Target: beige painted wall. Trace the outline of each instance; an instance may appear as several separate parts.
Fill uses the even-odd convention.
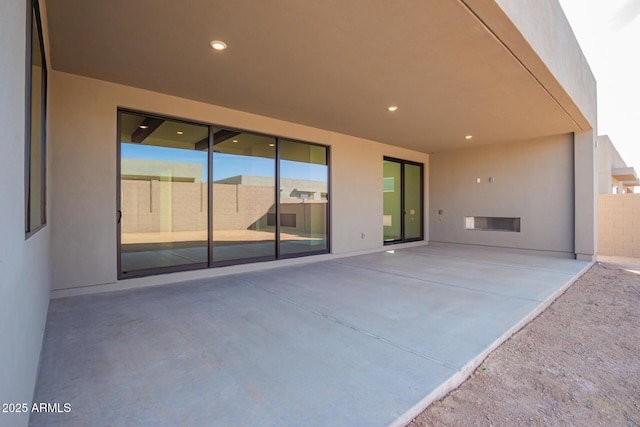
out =
[[[477,147],[432,154],[430,169],[430,241],[438,241],[550,251],[573,254],[574,250],[573,137],[569,134],[521,142]],[[464,230],[464,216],[521,217],[521,232]]]
[[[620,256],[640,258],[640,194],[619,194],[615,195],[611,194],[605,195],[599,195],[599,255]]]
[[[595,128],[586,131],[574,133],[574,157],[575,209],[574,231],[575,235],[575,252],[577,260],[594,261],[597,253],[598,235],[598,198],[597,149],[595,148],[597,137]]]
[[[30,403],[33,396],[50,293],[50,225],[45,226],[25,241],[25,168],[25,26],[27,6],[24,0],[0,1],[0,130],[0,183],[0,244],[0,403]],[[29,413],[0,413],[0,426],[27,426]]]
[[[516,33],[501,31],[501,27],[492,25],[500,20],[489,19],[490,25],[509,47],[514,54],[536,79],[573,120],[576,124],[574,130],[574,159],[573,163],[575,188],[574,199],[575,213],[574,230],[575,238],[574,249],[576,257],[581,260],[593,260],[597,251],[598,166],[596,149],[597,131],[597,87],[595,78],[563,11],[558,0],[494,0],[525,40],[520,40]],[[493,4],[482,0],[462,0],[476,5]]]
[[[597,137],[598,143],[597,155],[598,161],[598,176],[599,180],[598,189],[599,194],[614,194],[614,187],[617,188],[617,194],[620,194],[633,191],[633,186],[626,185],[612,175],[613,169],[620,168],[626,168],[627,164],[621,156],[612,142],[608,135],[601,135]]]
[[[519,58],[531,69],[545,87],[553,93],[556,99],[573,115],[571,103],[575,104],[591,126],[581,125],[584,130],[597,127],[597,105],[596,80],[558,0],[495,0],[513,23],[567,94],[568,98],[555,91],[553,81],[547,79],[544,72],[535,65],[533,59],[523,55]],[[470,0],[474,3],[481,0]]]
[[[613,155],[612,149],[614,149],[613,145],[608,136],[604,135],[597,138],[598,142],[597,156],[598,160],[598,194],[612,194],[612,169],[614,162],[618,159],[611,155]]]
[[[574,249],[576,257],[581,260],[593,260],[597,249],[598,170],[595,145],[597,134],[597,90],[596,81],[563,11],[558,0],[462,0],[482,21],[549,94],[575,123],[575,128],[566,130],[574,132],[574,186],[575,219],[574,224],[575,242]]]
[[[382,248],[382,156],[390,156],[424,163],[427,180],[429,155],[346,135],[139,89],[54,71],[51,75],[51,107],[49,125],[53,149],[52,160],[53,193],[51,201],[53,280],[55,290],[116,282],[116,128],[117,106],[207,123],[211,123],[329,145],[331,149],[331,202],[332,254],[343,254]],[[425,197],[425,212],[428,212],[428,197]]]

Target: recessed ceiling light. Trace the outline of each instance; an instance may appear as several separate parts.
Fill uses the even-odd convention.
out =
[[[142,129],[146,129],[149,127],[146,125],[140,125],[139,128]]]
[[[267,144],[271,147],[274,147],[276,145],[273,143]]]
[[[231,141],[234,143],[238,143],[238,141],[239,140],[235,139]]]
[[[225,50],[227,47],[226,43],[222,42],[224,41],[215,40],[210,42],[210,45],[213,49],[218,50]]]
[[[178,136],[179,135],[183,135],[183,131],[177,131]]]
[[[471,135],[467,135],[466,134],[465,139],[469,140],[472,139],[473,136]]]
[[[394,105],[388,107],[388,111],[393,112],[397,111],[398,110],[398,106]]]

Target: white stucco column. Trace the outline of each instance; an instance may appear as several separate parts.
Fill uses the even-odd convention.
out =
[[[598,201],[597,196],[598,182],[596,146],[597,135],[595,129],[574,134],[574,166],[575,188],[575,253],[578,260],[593,261],[597,252],[597,235]]]

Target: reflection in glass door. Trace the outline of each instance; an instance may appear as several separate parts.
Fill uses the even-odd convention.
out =
[[[383,163],[383,236],[385,244],[423,240],[423,164],[385,157]]]
[[[213,135],[213,264],[220,265],[235,263],[248,259],[252,261],[274,259],[276,255],[275,244],[276,225],[269,221],[269,215],[275,213],[275,171],[276,141],[274,137],[214,128]]]
[[[136,112],[118,111],[118,166],[119,176],[117,188],[118,278],[124,278],[192,269],[278,259],[329,252],[329,147],[209,125],[203,125]]]
[[[279,169],[280,198],[279,202],[280,214],[280,253],[282,257],[328,251],[327,219],[328,215],[327,207],[328,203],[328,181],[329,177],[327,147],[283,139],[280,142],[279,152],[280,156]]]
[[[404,218],[404,240],[421,240],[423,236],[422,226],[423,222],[422,207],[423,206],[422,187],[423,178],[422,173],[422,165],[404,162],[403,188],[404,192],[403,194]]]
[[[139,273],[152,270],[156,272],[171,271],[178,265],[183,269],[191,267],[196,268],[208,265],[208,127],[194,124],[130,113],[120,113],[120,198],[119,202],[120,276],[124,277],[134,271]]]
[[[384,211],[383,218],[384,242],[391,242],[402,239],[402,232],[401,228],[402,218],[401,212],[402,208],[401,191],[401,164],[397,162],[388,160],[384,160],[383,165],[383,201]]]

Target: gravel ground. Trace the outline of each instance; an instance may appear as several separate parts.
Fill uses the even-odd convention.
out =
[[[411,427],[428,426],[640,426],[640,259],[634,264],[621,265],[608,263],[597,263],[544,312],[494,351],[485,360],[466,382],[439,401],[435,402],[410,423]]]

